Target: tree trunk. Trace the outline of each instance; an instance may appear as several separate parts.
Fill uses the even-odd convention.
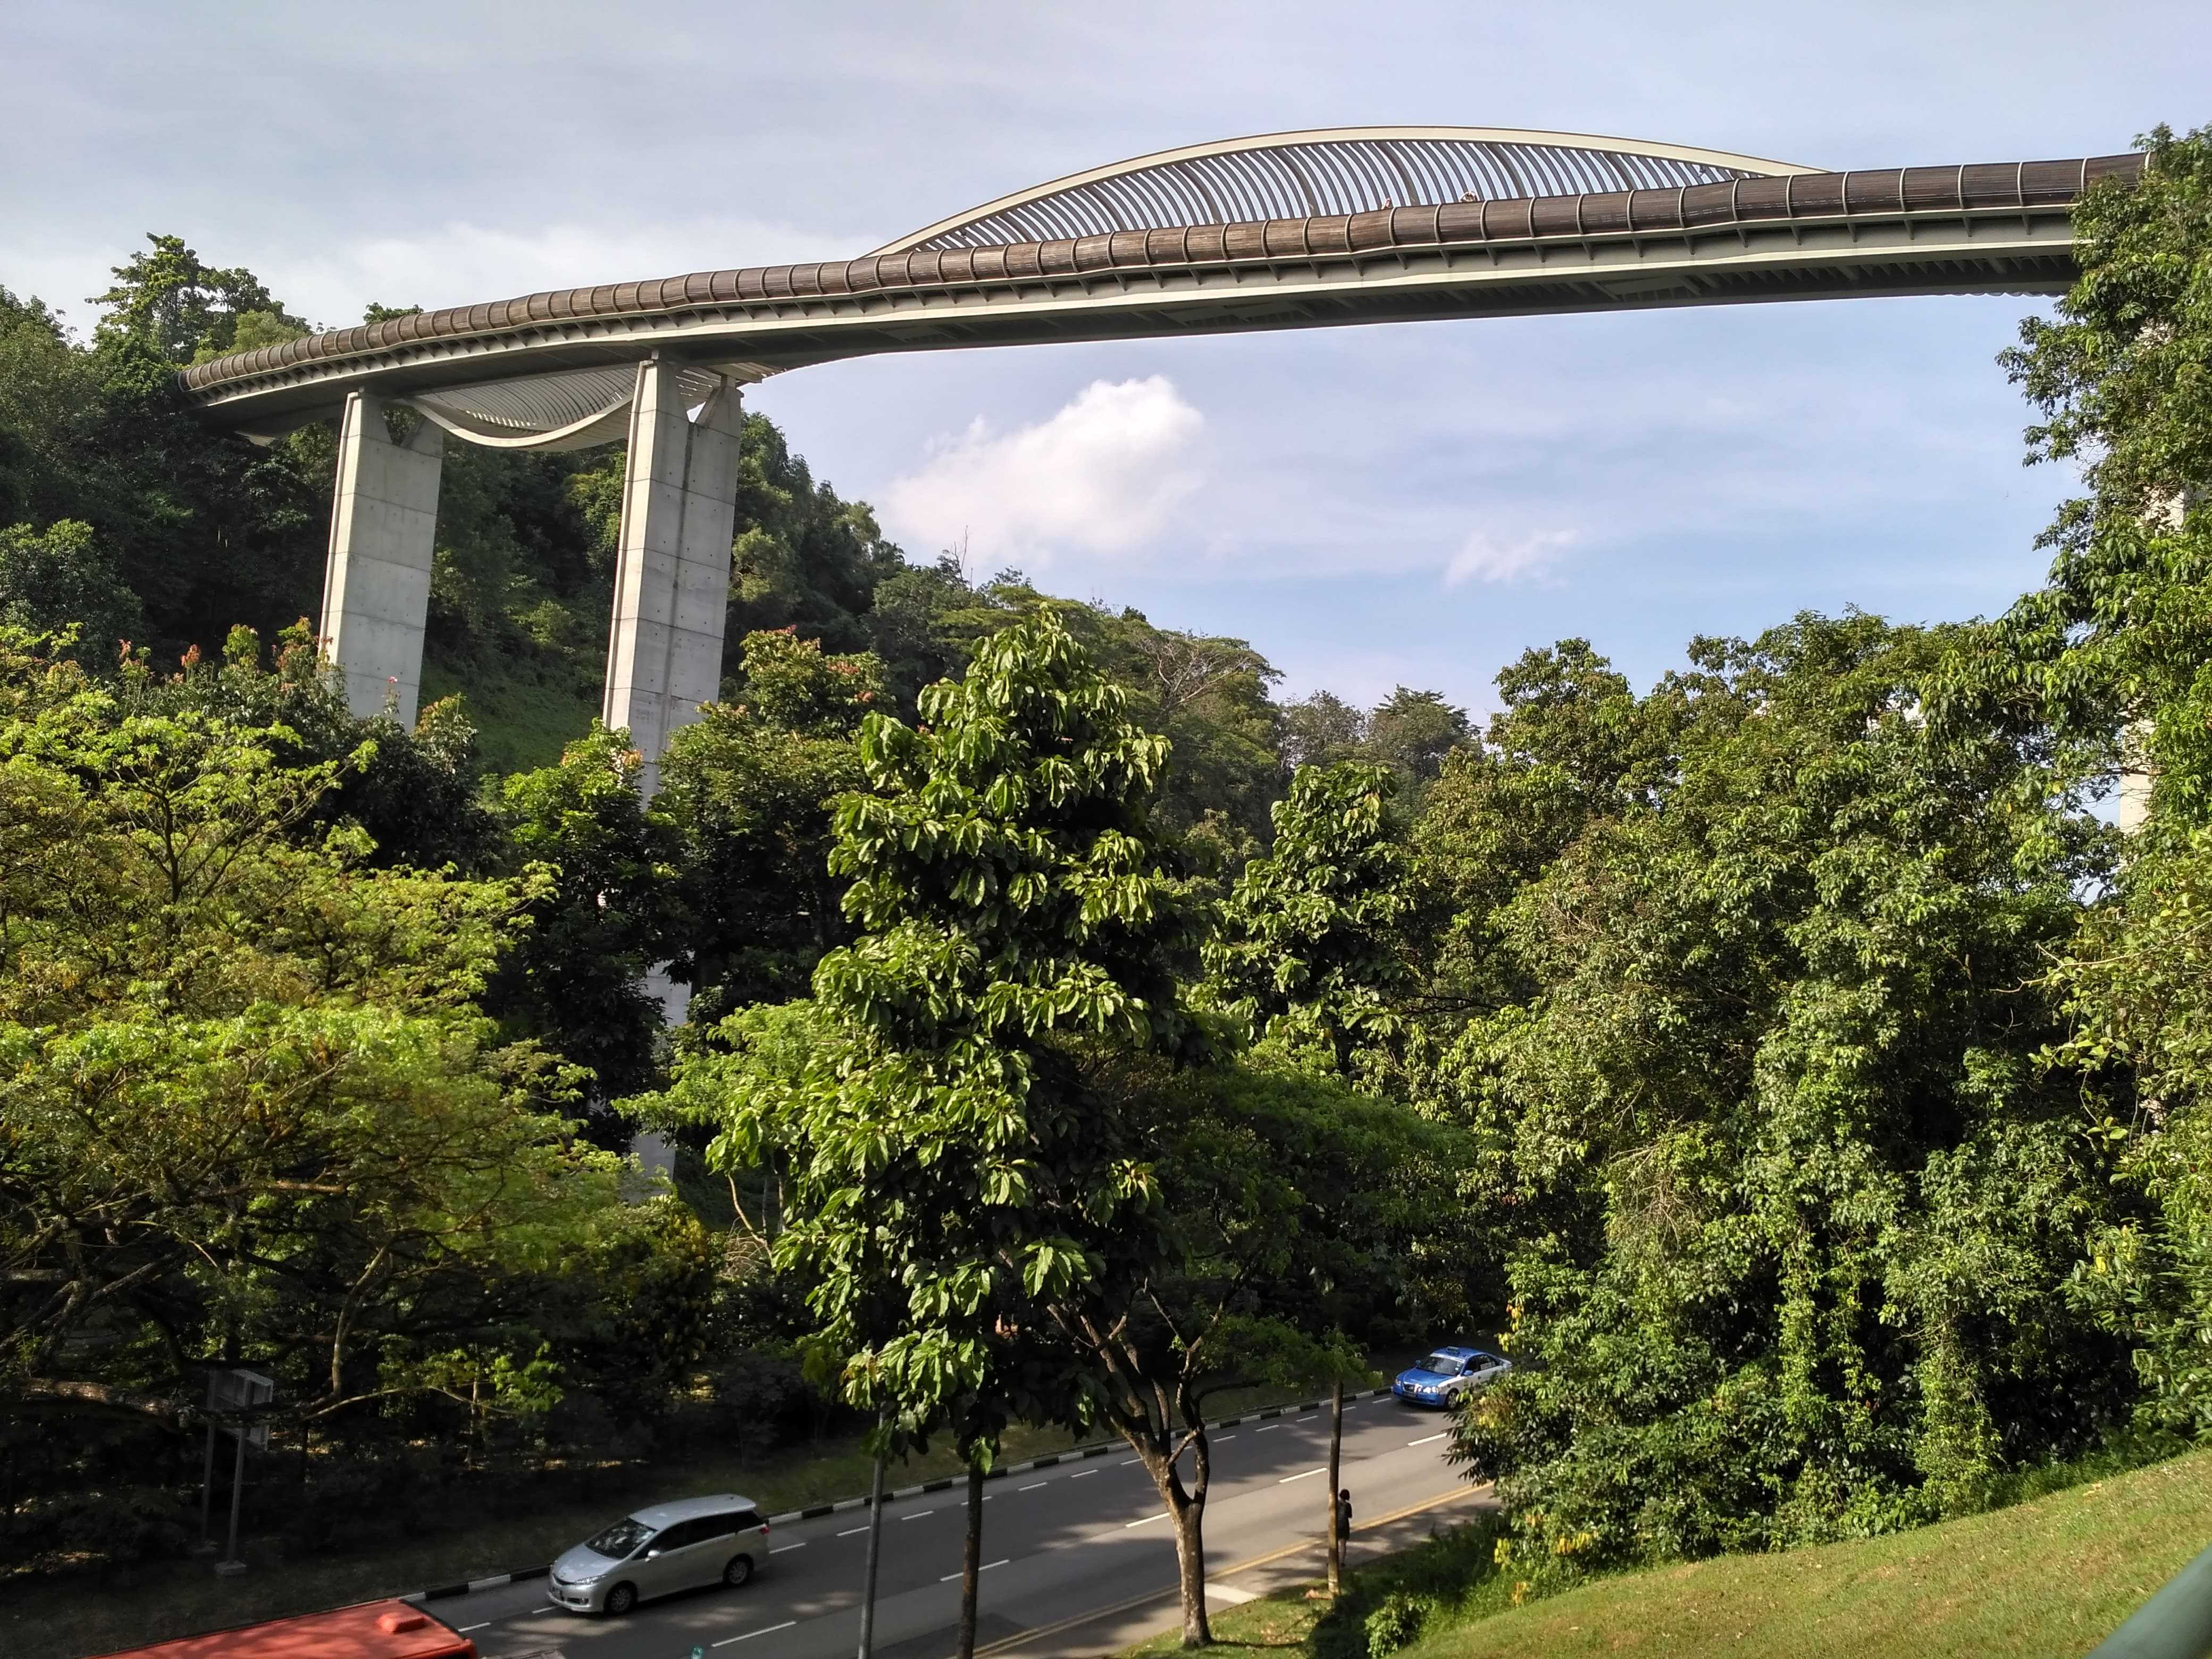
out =
[[[880,1449],[876,1453],[869,1509],[870,1522],[858,1647],[858,1659],[872,1659],[873,1646],[873,1628],[880,1552],[882,1515],[885,1480],[886,1451]],[[888,1419],[879,1426],[881,1433],[888,1435]]]
[[[1340,1379],[1334,1384],[1327,1482],[1328,1513],[1328,1528],[1327,1589],[1332,1599],[1341,1593],[1341,1565],[1344,1541],[1341,1522],[1342,1510],[1339,1496],[1344,1390]]]
[[[1169,1498],[1170,1511],[1176,1532],[1180,1594],[1183,1616],[1182,1644],[1186,1649],[1210,1645],[1212,1641],[1206,1609],[1202,1525],[1203,1502],[1202,1498],[1188,1498],[1175,1492]]]
[[[957,1659],[974,1659],[977,1633],[979,1581],[983,1522],[984,1471],[981,1463],[971,1457],[968,1469],[968,1491],[962,1581],[962,1597]]]

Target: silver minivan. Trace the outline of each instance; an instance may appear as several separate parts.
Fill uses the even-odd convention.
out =
[[[732,1587],[744,1584],[768,1558],[769,1526],[749,1499],[734,1494],[720,1494],[641,1508],[559,1557],[549,1574],[549,1600],[565,1609],[584,1613],[626,1613],[640,1601],[719,1583]]]

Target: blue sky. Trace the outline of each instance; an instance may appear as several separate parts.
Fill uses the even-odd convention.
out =
[[[866,250],[969,204],[1091,165],[1202,139],[1310,126],[1414,122],[1552,128],[1673,141],[1842,168],[2008,160],[2113,152],[2154,122],[2211,122],[2212,8],[2148,0],[2106,14],[2045,3],[1786,6],[1210,4],[77,4],[12,12],[0,100],[0,282],[90,319],[82,301],[147,230],[177,230],[213,262],[246,264],[317,322],[352,322],[367,301],[452,305],[555,286]],[[1138,606],[1162,623],[1249,636],[1286,671],[1288,686],[1373,699],[1402,681],[1487,708],[1495,670],[1527,646],[1583,634],[1643,682],[1676,664],[1691,634],[1751,632],[1810,607],[1931,621],[1995,611],[2042,572],[2033,539],[2069,480],[2019,465],[2025,410],[1994,363],[2029,301],[1911,299],[1417,325],[875,359],[781,376],[751,394],[842,492],[870,500],[913,555],[962,540],[978,574],[1014,564],[1055,590]]]

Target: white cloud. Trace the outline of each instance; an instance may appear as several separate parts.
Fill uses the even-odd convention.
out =
[[[1044,568],[1070,551],[1103,555],[1127,562],[1167,528],[1176,511],[1203,483],[1205,418],[1163,374],[1133,380],[1094,380],[1057,412],[1041,422],[1000,433],[980,416],[958,436],[937,442],[919,470],[895,479],[882,497],[887,526],[910,547],[921,550],[967,545],[986,566],[1029,562]]]
[[[1479,530],[1470,533],[1445,568],[1444,585],[1455,587],[1469,580],[1503,584],[1548,573],[1576,537],[1569,531],[1547,531],[1512,541],[1500,541]]]

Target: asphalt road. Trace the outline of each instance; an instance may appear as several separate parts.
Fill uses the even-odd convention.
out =
[[[990,1482],[984,1531],[979,1644],[1023,1656],[1097,1651],[1127,1623],[1132,1604],[1175,1587],[1173,1538],[1152,1482],[1132,1457],[1110,1454]],[[743,1589],[710,1589],[642,1606],[623,1620],[575,1616],[546,1604],[542,1579],[438,1602],[439,1615],[474,1637],[485,1659],[559,1655],[564,1659],[687,1659],[695,1645],[717,1659],[844,1659],[856,1650],[867,1515],[860,1510],[776,1528],[768,1569]],[[1322,1536],[1326,1526],[1327,1411],[1261,1424],[1245,1423],[1212,1437],[1214,1474],[1205,1520],[1209,1574],[1246,1565]],[[875,1640],[878,1659],[942,1659],[954,1646],[964,1522],[963,1491],[957,1487],[886,1504]],[[1343,1476],[1360,1522],[1468,1492],[1467,1483],[1443,1460],[1445,1419],[1384,1398],[1346,1403]],[[1228,1570],[1214,1604],[1246,1598]],[[1173,1615],[1172,1603],[1140,1615],[1158,1623]],[[1085,1630],[1086,1615],[1122,1613]]]

